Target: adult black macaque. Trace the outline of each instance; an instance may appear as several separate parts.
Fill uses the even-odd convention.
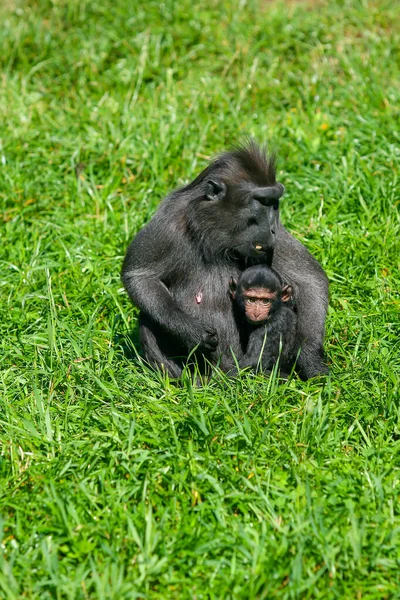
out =
[[[244,354],[245,348],[229,292],[230,277],[237,278],[244,269],[254,264],[271,264],[294,289],[297,299],[298,323],[296,344],[302,348],[297,364],[299,375],[305,379],[329,372],[323,361],[324,326],[328,301],[328,283],[322,268],[303,245],[289,234],[279,221],[279,200],[285,188],[276,181],[275,159],[251,141],[219,156],[188,185],[172,193],[164,200],[151,220],[136,236],[129,247],[123,264],[122,279],[131,299],[140,309],[140,338],[146,359],[154,366],[165,370],[173,377],[179,377],[190,351],[195,347],[200,370],[206,371],[208,362],[219,365],[227,373],[234,365],[232,352],[239,361]]]
[[[240,368],[250,367],[254,370],[270,372],[279,358],[279,368],[282,375],[286,375],[291,372],[296,358],[296,340],[297,316],[293,309],[293,289],[291,285],[284,285],[279,275],[271,268],[264,265],[256,265],[247,269],[242,273],[237,281],[232,277],[230,284],[231,295],[239,318],[242,322],[248,337],[245,354],[238,362]]]

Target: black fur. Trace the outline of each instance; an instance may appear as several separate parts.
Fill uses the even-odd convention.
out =
[[[197,345],[197,356],[201,364],[202,357],[228,371],[233,366],[232,351],[239,361],[245,352],[229,294],[229,279],[236,277],[250,264],[272,264],[287,282],[293,285],[298,297],[298,342],[303,347],[298,363],[302,377],[307,378],[327,372],[323,359],[324,326],[328,296],[327,279],[321,267],[301,243],[294,239],[279,223],[279,199],[285,188],[275,180],[275,161],[251,140],[246,146],[237,147],[217,158],[191,183],[168,196],[150,221],[136,236],[129,247],[123,264],[122,279],[131,299],[140,309],[140,337],[145,356],[150,363],[165,370],[172,376],[179,376],[190,351]]]
[[[293,299],[283,302],[282,295],[284,288],[283,281],[277,272],[264,265],[257,265],[245,270],[240,276],[235,286],[235,297],[234,302],[243,328],[247,334],[248,340],[245,354],[239,361],[239,368],[250,367],[254,370],[258,370],[269,373],[279,359],[279,368],[282,373],[286,374],[290,373],[294,365],[298,348],[296,344],[297,322],[297,316],[293,309]],[[248,322],[245,318],[245,299],[244,292],[253,288],[265,289],[276,293],[276,298],[271,301],[271,307],[267,321],[258,325]]]

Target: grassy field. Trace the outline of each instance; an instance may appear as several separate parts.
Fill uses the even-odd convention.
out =
[[[397,1],[340,0],[286,3],[207,0],[197,4],[188,0],[138,3],[127,0],[11,0],[0,5],[0,36],[1,376],[0,427],[0,597],[6,600],[165,599],[400,599],[400,358],[399,325],[400,7]],[[130,333],[136,334],[137,314],[122,288],[119,276],[123,255],[131,238],[155,211],[162,196],[198,173],[212,156],[248,132],[279,150],[279,178],[288,190],[282,203],[282,220],[322,263],[332,284],[325,346],[332,372],[328,381],[278,381],[248,375],[227,384],[217,379],[203,388],[193,388],[188,379],[178,386],[143,366],[132,349]]]

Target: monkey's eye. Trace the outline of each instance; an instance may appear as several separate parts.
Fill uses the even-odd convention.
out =
[[[270,304],[270,300],[268,299],[262,299],[262,304],[266,306]]]
[[[257,302],[257,299],[255,298],[246,298],[246,302],[249,304],[253,304]]]

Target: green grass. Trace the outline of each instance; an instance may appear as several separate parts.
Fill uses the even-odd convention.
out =
[[[270,599],[363,599],[400,598],[400,357],[399,326],[400,6],[395,0],[336,0],[321,2],[148,1],[143,3],[120,0],[10,0],[1,7],[0,100],[1,307],[0,502],[2,541],[0,548],[0,597],[6,599]],[[138,318],[119,281],[122,258],[131,238],[155,211],[162,196],[198,173],[212,156],[248,132],[278,148],[280,179],[288,189],[282,204],[282,220],[322,263],[332,283],[326,345],[332,376],[326,381],[278,383],[272,378],[245,376],[228,384],[218,377],[203,388],[193,388],[188,378],[179,386],[146,369],[128,348]]]

